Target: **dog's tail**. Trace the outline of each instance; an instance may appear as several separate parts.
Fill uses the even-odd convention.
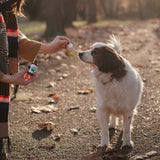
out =
[[[110,41],[109,39],[107,45],[111,47],[116,50],[118,54],[121,54],[122,50],[122,46],[121,45],[120,40],[113,35],[110,36]]]

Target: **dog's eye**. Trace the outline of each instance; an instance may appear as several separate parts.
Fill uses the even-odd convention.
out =
[[[94,49],[91,53],[92,55],[96,55],[97,53]]]

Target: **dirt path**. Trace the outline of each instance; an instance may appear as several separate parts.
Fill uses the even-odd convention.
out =
[[[88,94],[78,94],[79,91],[88,88],[93,88],[93,83],[91,73],[91,67],[78,60],[77,56],[59,59],[59,60],[51,56],[49,57],[40,57],[41,61],[37,75],[37,79],[34,83],[24,87],[20,87],[17,99],[11,104],[10,115],[10,132],[12,143],[11,147],[12,151],[8,158],[11,160],[73,160],[81,159],[85,155],[89,154],[93,149],[94,146],[98,146],[100,142],[100,129],[97,122],[94,108],[96,107],[96,100],[95,91]],[[141,22],[126,26],[119,26],[115,25],[106,27],[89,26],[89,27],[83,27],[73,31],[77,33],[73,39],[73,44],[75,42],[85,49],[93,42],[98,41],[105,41],[111,33],[118,35],[122,43],[124,49],[123,54],[140,73],[144,82],[144,90],[141,103],[138,108],[138,112],[134,119],[132,136],[135,145],[132,151],[127,156],[127,160],[134,156],[141,155],[143,159],[146,157],[143,155],[151,151],[157,151],[156,155],[152,154],[146,158],[154,160],[160,159],[160,97],[159,99],[160,91],[160,41],[153,31],[160,25],[160,21],[156,20]],[[51,101],[49,94],[56,93],[59,98],[58,104],[53,104],[57,111],[46,113],[42,112],[38,114],[32,113],[31,107],[48,106],[47,104]],[[38,128],[38,124],[44,122],[52,122],[56,125],[51,133]],[[111,145],[114,149],[118,144],[117,141],[120,136],[121,130],[120,125],[115,131],[111,141]],[[60,140],[58,140],[55,144],[54,135],[61,134]],[[71,129],[75,129],[76,133],[72,133]],[[53,87],[49,86],[51,81]]]

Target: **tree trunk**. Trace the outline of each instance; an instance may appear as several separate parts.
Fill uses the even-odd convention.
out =
[[[86,4],[85,0],[78,0],[77,4],[78,8],[77,9],[79,17],[83,20],[86,20]]]
[[[64,15],[63,10],[64,12],[63,5],[63,0],[53,0],[55,1],[48,0],[44,0],[46,1],[42,1],[42,7],[41,5],[42,11],[44,13],[42,13],[45,19],[47,27],[45,32],[45,36],[49,37],[53,37],[57,35],[63,35],[65,34],[64,27],[64,20],[63,13]]]
[[[87,13],[88,23],[92,23],[96,22],[96,11],[97,13],[96,9],[96,5],[95,0],[87,0]]]
[[[106,19],[108,15],[107,10],[106,4],[106,0],[100,0],[100,3],[104,13],[105,17]]]
[[[144,15],[143,11],[144,13],[143,8],[143,2],[140,0],[138,2],[138,6],[139,16],[141,20],[145,19]]]
[[[76,16],[77,12],[76,8],[77,4],[77,0],[68,0],[70,1],[66,0],[62,0],[65,2],[63,3],[64,9],[64,23],[65,27],[73,27],[72,23],[74,19],[75,20],[76,20]]]

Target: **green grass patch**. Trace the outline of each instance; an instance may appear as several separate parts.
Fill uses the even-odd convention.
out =
[[[73,24],[73,26],[78,27],[82,26],[86,26],[87,25],[87,21],[74,21]]]
[[[103,26],[112,25],[125,25],[123,26],[127,25],[131,25],[136,23],[136,21],[134,20],[100,20],[95,23],[95,24],[99,26]]]
[[[127,25],[131,25],[136,23],[136,20],[99,20],[95,23],[90,24],[89,25],[87,21],[75,21],[73,22],[73,26],[78,27],[90,25],[95,25],[100,26],[104,27],[102,26],[113,25],[125,25],[123,26]]]
[[[31,35],[35,33],[37,33],[44,32],[46,28],[46,24],[43,22],[25,22],[27,23],[23,23],[19,24],[19,27],[22,32],[27,35]]]

